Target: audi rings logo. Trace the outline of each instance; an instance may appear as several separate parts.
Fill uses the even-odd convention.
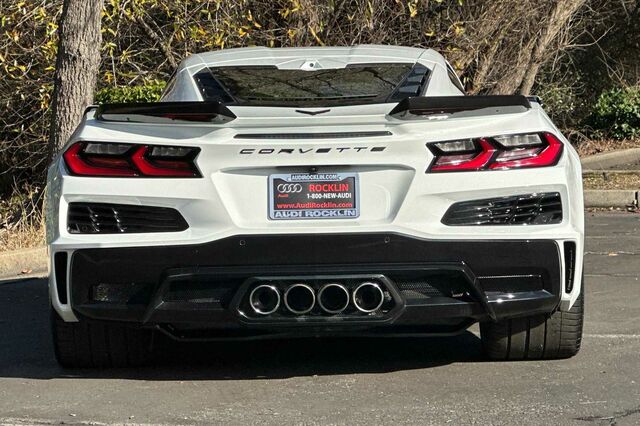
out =
[[[277,191],[280,193],[298,193],[302,192],[302,188],[303,189],[301,184],[286,183],[282,183],[277,185]]]

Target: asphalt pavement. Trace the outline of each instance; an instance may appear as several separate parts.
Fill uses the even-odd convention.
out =
[[[459,336],[447,338],[319,339],[242,343],[186,344],[160,342],[157,362],[143,369],[100,370],[63,370],[54,361],[48,321],[48,297],[44,278],[26,278],[0,281],[0,424],[254,424],[508,424],[640,425],[640,214],[623,213],[587,215],[586,282],[586,320],[583,347],[577,357],[568,360],[533,362],[489,362],[482,359],[476,327]]]

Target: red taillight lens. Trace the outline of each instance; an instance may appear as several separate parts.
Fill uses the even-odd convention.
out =
[[[563,146],[562,142],[554,135],[550,133],[544,133],[539,135],[541,142],[538,146],[517,146],[504,150],[496,160],[490,167],[492,169],[506,169],[532,167],[542,167],[555,165],[559,159],[562,152]]]
[[[69,147],[63,156],[70,173],[74,175],[102,177],[200,177],[194,161],[200,149],[187,147],[172,147],[106,143],[80,142]]]
[[[480,170],[486,166],[491,160],[495,153],[495,149],[487,140],[483,138],[473,141],[473,150],[447,152],[445,143],[441,143],[435,154],[436,158],[430,170],[433,172],[448,171],[464,171]]]
[[[501,170],[518,168],[551,166],[557,163],[562,153],[563,144],[556,136],[550,133],[534,133],[530,134],[511,135],[454,141],[431,143],[427,145],[435,157],[428,171],[433,172],[494,170]]]
[[[152,155],[154,147],[143,146],[136,150],[132,156],[132,160],[136,167],[146,176],[175,177],[193,177],[195,172],[192,161],[186,156],[176,157],[172,156],[166,157]]]
[[[66,164],[71,174],[86,176],[104,176],[127,177],[137,176],[137,172],[131,165],[126,156],[126,150],[122,153],[118,152],[108,152],[108,149],[100,150],[99,145],[103,146],[107,144],[95,144],[82,142],[72,145],[63,155]]]

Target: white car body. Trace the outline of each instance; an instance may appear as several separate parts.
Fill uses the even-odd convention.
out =
[[[576,243],[572,290],[561,284],[555,309],[569,312],[581,293],[582,259],[584,232],[581,168],[577,154],[537,102],[531,101],[531,107],[523,111],[463,116],[440,114],[414,119],[400,119],[389,114],[397,103],[306,108],[227,105],[237,118],[223,123],[110,122],[97,119],[95,108],[89,110],[65,149],[79,142],[124,143],[138,145],[197,147],[200,151],[195,161],[202,178],[138,178],[73,176],[60,155],[49,169],[47,201],[47,240],[53,268],[56,253],[67,253],[65,273],[50,274],[50,294],[53,308],[64,322],[74,323],[80,319],[73,301],[73,258],[77,251],[204,245],[240,236],[332,235],[337,234],[397,235],[432,242],[554,241],[558,249],[558,282],[565,283],[564,242]],[[411,63],[424,65],[429,71],[429,80],[420,97],[463,96],[450,75],[446,59],[432,50],[387,46],[306,48],[244,48],[194,55],[182,62],[161,102],[205,101],[192,76],[208,67],[264,65],[293,70],[339,69],[351,64]],[[426,173],[435,156],[425,145],[429,143],[482,137],[543,132],[554,134],[565,145],[557,164],[548,167],[444,173]],[[269,216],[269,176],[298,169],[302,167],[331,172],[358,173],[359,214],[358,218],[287,220],[272,220]],[[67,221],[69,204],[78,202],[167,207],[177,210],[188,223],[188,229],[177,232],[90,234],[70,233]],[[537,193],[560,193],[563,219],[556,224],[524,225],[447,226],[441,220],[453,203]],[[328,135],[324,137],[289,139],[276,136],[291,133]],[[258,134],[276,134],[270,139],[235,138],[238,134]],[[375,137],[358,137],[358,132],[384,132]],[[352,131],[353,138],[334,137]],[[56,277],[65,279],[64,287],[57,284]],[[67,292],[62,299],[59,290]],[[217,266],[214,258],[209,266]]]

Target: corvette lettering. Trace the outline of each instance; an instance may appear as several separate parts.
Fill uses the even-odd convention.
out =
[[[244,148],[239,151],[239,154],[244,155],[258,154],[262,155],[281,154],[316,154],[335,153],[358,152],[356,153],[365,152],[382,152],[387,148],[383,146],[376,147],[349,147],[327,148]]]

